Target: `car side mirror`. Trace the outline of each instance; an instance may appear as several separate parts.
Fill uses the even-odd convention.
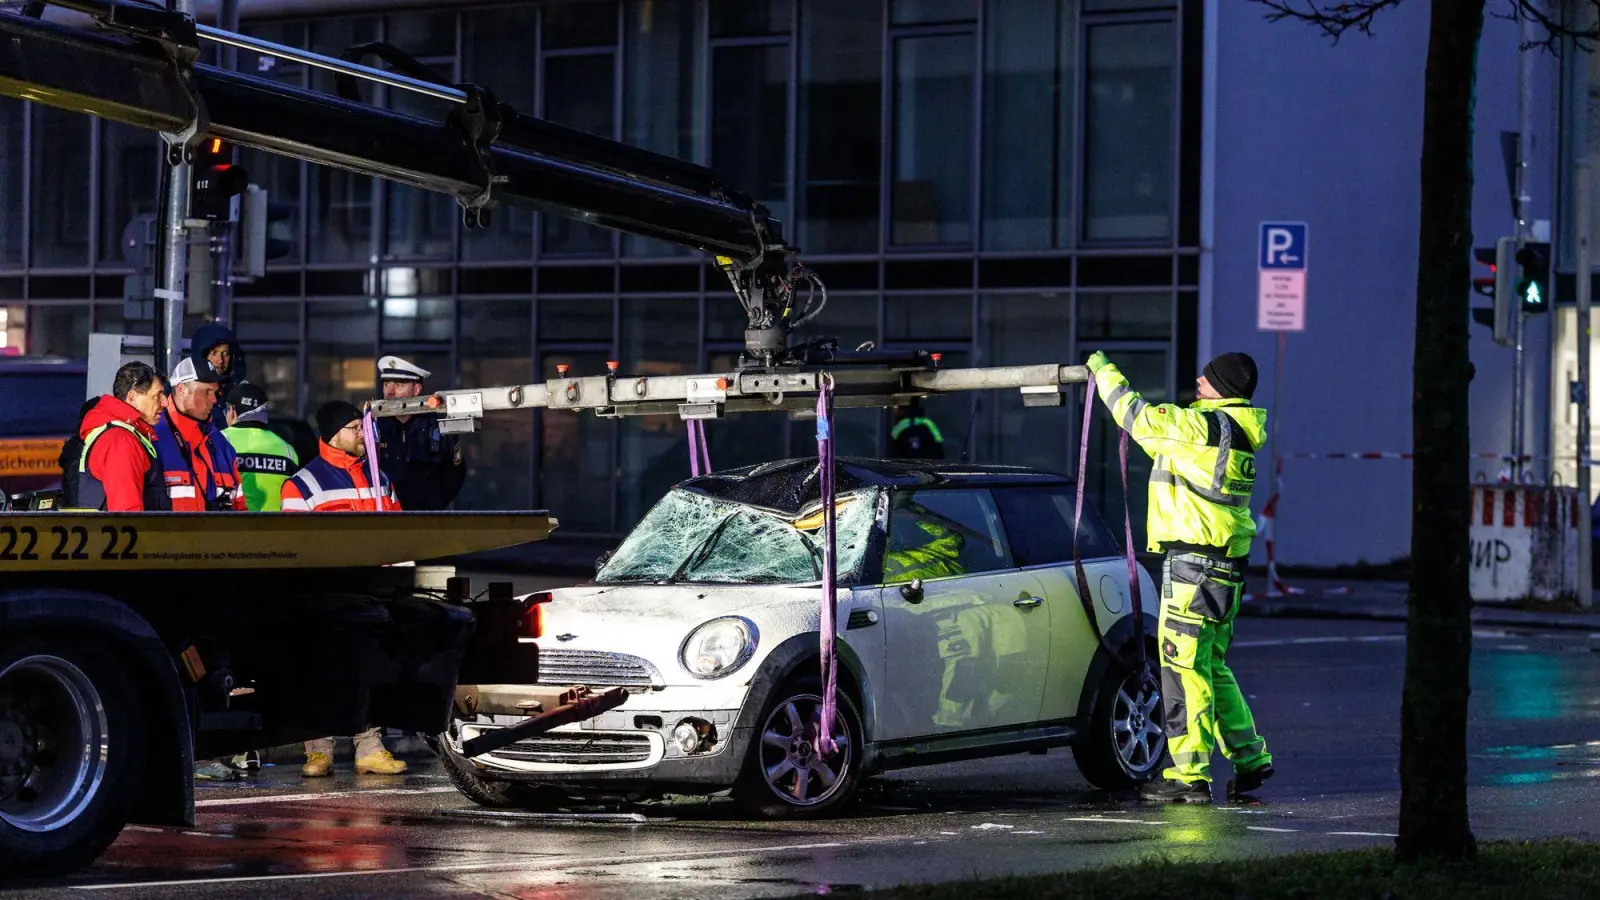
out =
[[[597,574],[614,555],[615,550],[608,550],[601,554],[595,561],[595,567]]]
[[[914,579],[907,584],[901,586],[900,591],[901,595],[907,602],[915,604],[922,602],[924,598],[924,587],[921,579]]]

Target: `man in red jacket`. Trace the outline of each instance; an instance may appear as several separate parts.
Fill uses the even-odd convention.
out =
[[[283,484],[281,495],[283,512],[380,512],[400,509],[387,477],[380,471],[376,490],[372,485],[365,460],[361,410],[349,402],[333,401],[320,408],[315,417],[320,439],[319,455]],[[380,729],[374,727],[352,738],[354,745],[354,767],[357,774],[398,775],[407,772],[406,762],[395,759],[382,742]],[[330,774],[334,744],[332,737],[305,742],[306,762],[301,770],[304,777],[324,777]]]
[[[181,512],[246,511],[248,507],[241,485],[235,451],[210,420],[216,404],[217,387],[220,377],[207,361],[185,356],[173,370],[169,380],[173,388],[164,412],[157,420],[155,444],[172,510]]]
[[[395,511],[401,509],[388,477],[380,468],[378,486],[372,485],[365,457],[361,410],[351,403],[336,400],[320,408],[315,416],[320,438],[318,458],[311,460],[283,485],[281,496],[283,512]]]
[[[79,461],[78,485],[74,508],[117,512],[168,510],[170,505],[157,456],[155,425],[162,410],[165,386],[161,377],[149,364],[134,362],[122,366],[115,375],[111,393],[103,396],[85,416],[79,432],[84,444]]]

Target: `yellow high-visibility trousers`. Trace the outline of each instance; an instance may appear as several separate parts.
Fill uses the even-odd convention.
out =
[[[1163,565],[1162,601],[1158,632],[1165,727],[1173,766],[1164,771],[1164,778],[1184,782],[1209,781],[1210,758],[1218,744],[1237,772],[1253,771],[1272,762],[1263,738],[1259,734],[1247,702],[1225,660],[1243,590],[1242,560],[1235,562],[1189,553],[1169,553]]]

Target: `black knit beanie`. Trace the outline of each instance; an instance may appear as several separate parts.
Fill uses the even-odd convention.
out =
[[[362,418],[362,412],[357,406],[345,401],[332,401],[319,408],[315,417],[319,435],[324,442],[331,441],[332,437],[352,422]]]
[[[1220,355],[1207,364],[1203,371],[1204,376],[1215,390],[1224,398],[1234,398],[1251,399],[1258,382],[1257,365],[1248,354],[1233,352]]]

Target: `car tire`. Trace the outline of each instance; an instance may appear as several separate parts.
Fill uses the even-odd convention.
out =
[[[1074,758],[1081,774],[1095,787],[1105,790],[1129,790],[1158,776],[1166,756],[1166,737],[1162,726],[1160,682],[1155,660],[1152,656],[1147,658],[1148,675],[1144,676],[1134,667],[1116,661],[1109,667],[1097,688],[1092,710],[1088,735],[1072,747]]]
[[[488,778],[475,764],[455,750],[444,735],[428,737],[427,741],[438,756],[450,781],[465,796],[482,807],[500,809],[531,809],[548,806],[554,791],[544,787]]]
[[[861,718],[854,700],[844,690],[837,693],[834,738],[843,745],[833,757],[818,756],[812,743],[820,717],[823,689],[819,677],[805,676],[791,679],[772,695],[761,715],[732,795],[744,813],[766,819],[818,818],[838,812],[854,799],[861,777],[863,755]],[[803,724],[797,735],[793,723],[797,720]],[[779,746],[778,739],[788,740],[788,747]]]
[[[148,723],[143,700],[114,648],[91,636],[74,632],[16,638],[0,655],[0,821],[0,871],[8,875],[55,875],[88,865],[113,842],[129,819],[143,781],[148,753]]]

